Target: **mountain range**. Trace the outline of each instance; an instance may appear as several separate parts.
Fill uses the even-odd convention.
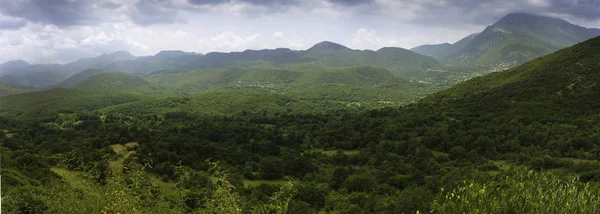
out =
[[[502,18],[494,24],[489,26],[479,33],[470,35],[459,41],[453,44],[446,43],[433,45],[424,45],[413,48],[410,50],[420,54],[433,57],[447,64],[466,64],[487,65],[495,67],[509,68],[553,52],[562,48],[570,46],[594,37],[600,35],[600,29],[586,28],[572,24],[562,19],[541,16],[522,13],[513,13]]]
[[[96,57],[83,59],[63,65],[55,64],[31,65],[23,61],[13,61],[5,63],[0,66],[0,82],[38,88],[40,89],[62,87],[71,87],[97,73],[110,72],[120,72],[143,75],[153,73],[180,71],[189,71],[198,69],[221,68],[241,68],[252,70],[281,68],[286,69],[306,69],[368,65],[389,69],[395,76],[407,78],[413,77],[432,67],[441,65],[440,61],[400,48],[385,48],[375,51],[369,51],[353,50],[338,44],[330,42],[321,42],[304,51],[295,51],[284,48],[265,50],[248,50],[241,52],[222,53],[216,52],[209,53],[205,55],[196,53],[189,53],[181,51],[162,51],[153,56],[136,57],[126,52],[117,52]]]
[[[32,65],[22,60],[11,61],[0,65],[0,83],[40,89],[73,87],[96,74],[111,72],[120,72],[138,75],[153,75],[162,73],[187,72],[196,70],[237,68],[247,71],[272,70],[302,71],[365,65],[385,69],[395,77],[415,82],[437,85],[449,85],[472,77],[515,66],[593,37],[600,34],[600,29],[592,29],[581,27],[560,19],[520,13],[514,13],[504,17],[481,32],[470,35],[453,44],[423,45],[409,50],[391,47],[382,48],[376,51],[368,50],[354,50],[339,44],[326,41],[317,44],[306,50],[292,50],[284,48],[225,53],[215,52],[204,54],[173,50],[160,52],[152,56],[137,57],[123,51],[79,60],[65,64],[40,64]]]

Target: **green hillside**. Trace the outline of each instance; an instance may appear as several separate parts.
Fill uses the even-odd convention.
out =
[[[578,105],[594,103],[593,97],[585,97],[594,93],[597,88],[596,81],[600,79],[600,75],[597,71],[600,67],[597,62],[600,58],[600,54],[596,52],[600,45],[600,37],[585,42],[527,63],[514,69],[477,78],[461,83],[450,89],[438,93],[427,100],[436,102],[459,99],[479,98],[483,96],[487,99],[493,100],[493,96],[497,98],[504,97],[495,102],[510,102],[514,103],[525,102],[536,102],[550,100],[567,105]]]
[[[190,71],[182,71],[168,72],[152,73],[145,76],[145,79],[151,83],[165,86],[166,87],[173,87],[179,90],[190,92],[208,90],[208,89],[221,88],[225,87],[231,84],[236,80],[249,72],[249,71],[235,68],[229,69],[202,69]]]
[[[266,70],[261,70],[250,72],[235,81],[234,81],[233,85],[240,87],[248,86],[265,87],[270,87],[287,86],[292,83],[297,81],[305,74],[304,72],[276,69],[264,69]]]
[[[513,13],[505,16],[493,24],[484,29],[481,33],[471,35],[453,44],[423,45],[410,50],[427,56],[431,56],[444,62],[449,65],[488,67],[486,70],[493,70],[511,68],[550,53],[600,35],[600,30],[581,27],[570,23],[561,19],[530,14],[520,13]]]
[[[0,83],[0,96],[5,96],[24,93],[35,91],[36,91],[36,89],[27,87],[13,85],[5,84]]]
[[[110,73],[104,73],[96,74],[93,76],[78,84],[76,87],[81,88],[107,88],[128,87],[135,87],[149,84],[141,77],[132,75],[124,73],[116,72],[112,72]]]
[[[387,81],[391,80],[395,78],[390,72],[384,69],[367,66],[354,66],[356,67],[333,68],[322,71],[317,71],[308,73],[299,80],[300,84],[312,84],[316,85],[331,84],[341,84],[359,86],[365,86],[376,87]]]
[[[473,39],[472,43],[463,49],[449,56],[446,61],[454,64],[485,65],[493,67],[510,68],[534,59],[551,53],[559,48],[534,37],[527,36],[516,33],[504,32],[497,29],[488,29]]]
[[[393,108],[365,108],[366,100],[378,100],[388,92],[395,97],[404,90],[387,89],[393,84],[410,83],[394,77],[384,69],[363,66],[329,69],[304,73],[284,70],[247,71],[238,77],[262,82],[279,81],[284,84],[298,76],[283,93],[256,87],[228,87],[190,93],[165,88],[156,82],[137,87],[57,89],[0,97],[0,132],[3,184],[3,210],[63,213],[180,213],[185,212],[208,213],[475,213],[598,213],[600,201],[600,125],[600,100],[597,96],[600,91],[600,36],[512,69],[472,79],[435,94],[415,104]],[[203,71],[152,74],[146,77],[154,81],[168,81],[208,75],[208,69]],[[228,69],[217,69],[209,73],[217,80],[235,83],[238,79],[220,78]],[[363,101],[352,101],[361,96]]]
[[[79,84],[91,77],[97,74],[103,73],[107,72],[106,71],[98,69],[87,69],[70,76],[69,78],[62,82],[58,84],[53,86],[53,88],[71,88],[78,85]]]

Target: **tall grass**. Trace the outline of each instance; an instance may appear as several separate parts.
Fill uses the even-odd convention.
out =
[[[442,190],[441,196],[433,204],[433,213],[495,213],[499,214],[528,213],[600,213],[600,195],[597,191],[593,191],[588,184],[579,182],[575,179],[562,179],[552,174],[544,172],[540,173],[532,171],[520,171],[505,175],[501,175],[497,179],[488,181],[484,183],[480,182],[464,182],[461,186],[449,191]]]

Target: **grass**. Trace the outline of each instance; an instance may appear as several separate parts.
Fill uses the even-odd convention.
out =
[[[162,195],[166,196],[168,198],[173,198],[177,196],[176,190],[177,190],[174,182],[166,182],[164,181],[159,177],[156,175],[152,174],[148,177],[150,177],[151,182],[157,185],[159,190],[160,191]]]
[[[511,168],[516,166],[510,163],[505,160],[498,160],[496,161],[492,161],[494,165],[498,166],[498,168],[502,171],[507,171],[511,169]]]
[[[113,150],[113,151],[122,156],[116,160],[108,162],[110,166],[114,173],[115,172],[120,172],[123,167],[124,162],[130,155],[134,153],[134,151],[128,151],[128,148],[131,148],[139,144],[136,142],[129,142],[124,145],[118,144],[114,144],[110,146]]]
[[[568,161],[572,162],[574,165],[589,164],[595,164],[599,162],[596,160],[581,159],[577,158],[561,158],[559,159],[564,161]]]
[[[97,187],[96,186],[94,182],[90,180],[85,178],[81,172],[77,172],[65,169],[63,168],[53,167],[52,166],[51,171],[58,175],[62,178],[62,180],[69,184],[69,185],[75,189],[80,189],[85,190],[85,192],[93,194],[98,194],[98,190],[93,187]],[[98,196],[100,195],[95,195]]]

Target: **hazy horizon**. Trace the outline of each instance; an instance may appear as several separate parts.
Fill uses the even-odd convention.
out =
[[[206,54],[210,52],[235,52],[247,50],[286,48],[304,50],[321,41],[331,41],[351,48],[376,50],[382,47],[399,47],[407,49],[426,44],[452,43],[470,34],[479,32],[507,14],[518,12],[548,16],[564,19],[574,24],[590,28],[600,28],[600,3],[591,1],[541,0],[515,1],[452,1],[334,0],[284,1],[272,0],[266,1],[244,0],[221,1],[217,0],[87,0],[74,1],[62,0],[50,2],[38,0],[20,1],[0,0],[0,63],[21,59],[31,63],[65,63],[80,59],[118,51],[127,51],[136,56],[154,55],[162,50],[179,50]]]

